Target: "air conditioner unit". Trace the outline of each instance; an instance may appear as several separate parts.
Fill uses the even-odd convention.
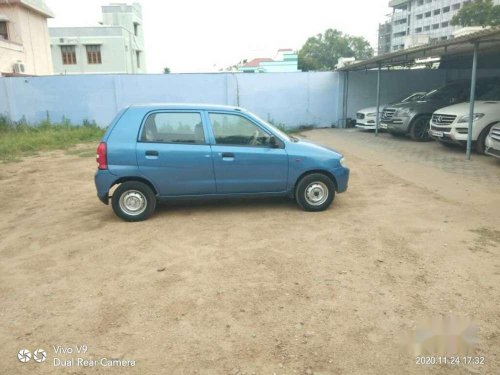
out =
[[[18,73],[21,74],[25,72],[25,66],[24,64],[20,62],[16,62],[13,66],[13,69],[14,73]]]

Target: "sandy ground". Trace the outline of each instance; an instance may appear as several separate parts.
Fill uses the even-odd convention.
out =
[[[335,147],[344,152],[352,170],[349,192],[338,196],[330,209],[322,213],[304,213],[288,200],[203,203],[161,206],[153,218],[143,223],[125,223],[116,218],[110,209],[97,200],[93,183],[94,159],[85,153],[57,151],[0,166],[0,374],[296,374],[496,374],[500,366],[500,161],[476,155],[471,163],[463,160],[462,150],[449,150],[435,143],[423,144],[353,131],[325,129],[304,133],[307,138]],[[483,366],[421,366],[402,344],[402,337],[413,329],[421,316],[439,316],[449,314],[472,316],[480,329],[478,354],[486,359]],[[135,367],[54,367],[54,359],[78,358],[135,360]],[[45,348],[48,359],[43,363],[17,361],[19,349]],[[55,354],[56,346],[73,348],[73,354]],[[75,346],[87,345],[87,353],[77,354]]]

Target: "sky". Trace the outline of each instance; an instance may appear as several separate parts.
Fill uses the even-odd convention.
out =
[[[162,73],[164,67],[169,67],[172,73],[201,72],[213,72],[235,64],[244,59],[251,59],[257,57],[273,57],[279,48],[290,48],[298,50],[306,42],[307,38],[323,32],[329,28],[336,28],[347,34],[365,37],[376,50],[378,23],[383,21],[390,12],[388,5],[389,0],[255,0],[251,1],[229,0],[135,0],[142,5],[143,13],[147,73]],[[101,6],[112,2],[127,2],[116,0],[44,0],[55,14],[55,18],[49,20],[49,26],[96,26],[101,19]]]

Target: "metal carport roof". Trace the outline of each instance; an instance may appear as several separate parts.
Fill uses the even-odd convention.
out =
[[[500,27],[492,27],[476,32],[444,41],[436,42],[377,56],[364,61],[360,61],[338,69],[340,71],[351,71],[378,68],[380,64],[382,67],[399,66],[408,66],[414,64],[416,59],[431,57],[443,57],[462,56],[467,55],[472,56],[474,49],[474,44],[479,42],[479,51],[482,53],[500,51]]]
[[[378,56],[343,67],[337,70],[346,72],[359,70],[378,69],[377,91],[377,118],[375,135],[378,135],[378,131],[380,122],[380,104],[381,68],[398,67],[410,67],[416,64],[417,59],[433,57],[440,57],[443,62],[458,61],[464,62],[468,57],[472,71],[471,78],[471,86],[468,136],[466,157],[470,160],[472,147],[472,132],[476,83],[477,77],[477,68],[479,55],[487,55],[491,54],[495,55],[500,52],[500,27],[496,27],[486,28],[480,31],[453,38],[445,41],[435,42]],[[491,60],[492,68],[497,68],[497,58]],[[347,105],[347,95],[345,95],[345,101],[344,105]]]

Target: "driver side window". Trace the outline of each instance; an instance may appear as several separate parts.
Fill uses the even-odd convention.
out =
[[[268,147],[270,144],[270,135],[252,122],[241,116],[232,114],[228,114],[210,113],[209,116],[211,121],[216,143],[222,145],[233,145],[261,147]]]

